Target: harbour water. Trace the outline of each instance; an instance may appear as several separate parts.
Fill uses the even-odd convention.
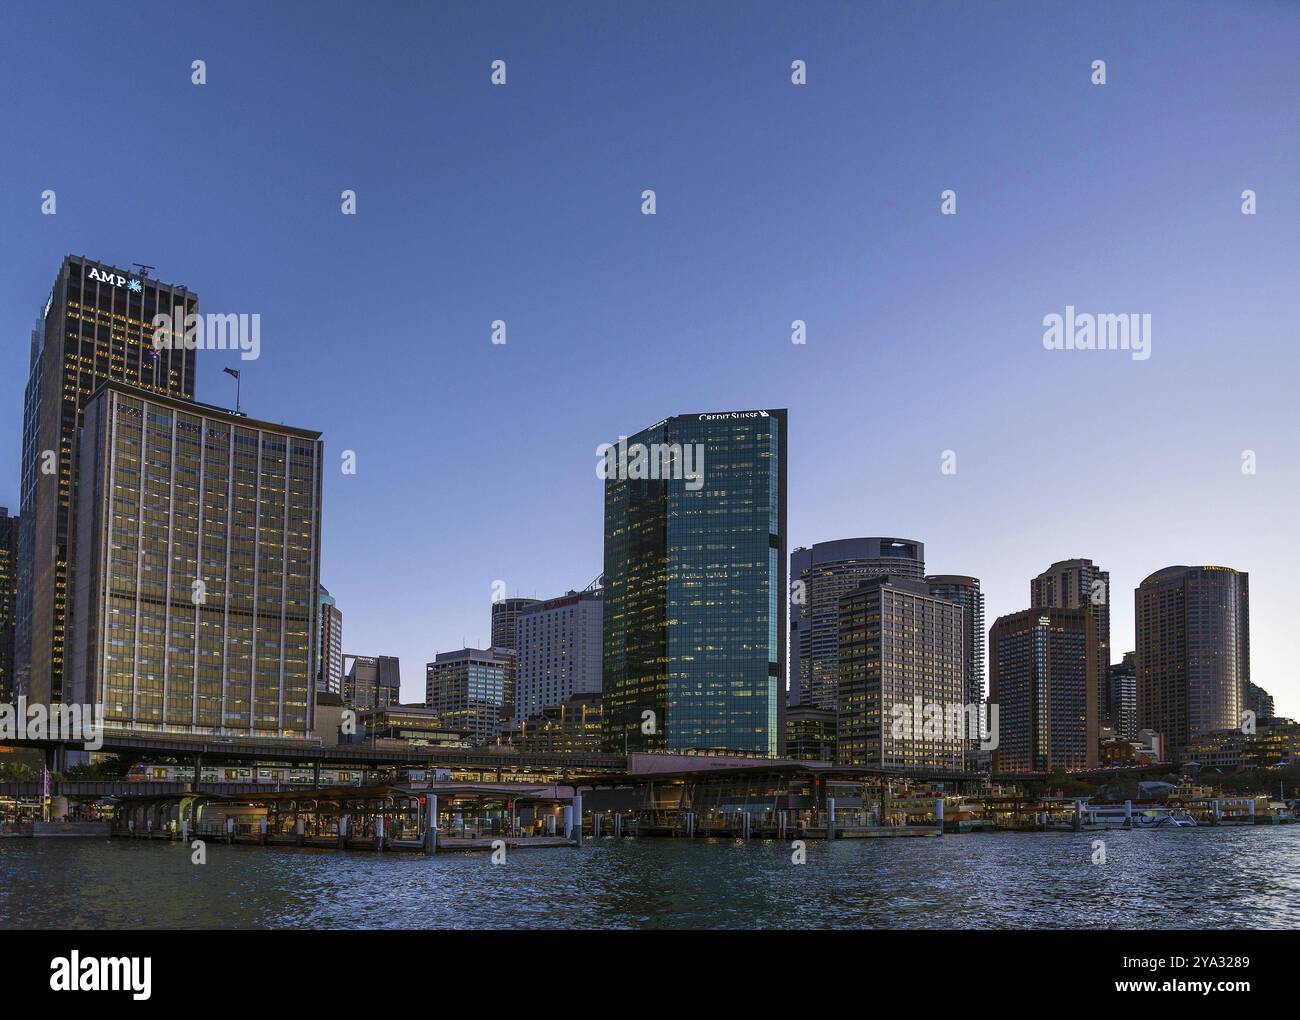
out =
[[[1300,825],[1128,832],[974,834],[930,839],[809,842],[805,864],[794,864],[789,844],[716,840],[602,839],[582,847],[514,851],[498,866],[487,853],[407,855],[207,845],[207,864],[191,864],[191,849],[178,843],[69,838],[0,840],[0,928],[693,928],[1300,928]],[[1097,839],[1105,840],[1105,863],[1094,863]]]

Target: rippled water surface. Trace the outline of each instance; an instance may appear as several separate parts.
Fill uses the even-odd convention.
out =
[[[74,839],[0,839],[0,928],[63,927],[90,928],[526,928],[1079,927],[1300,928],[1300,826],[1142,832],[997,834],[809,843],[806,865],[792,864],[790,846],[767,842],[590,839],[585,847],[513,851],[504,865],[493,865],[486,853],[415,856],[209,845],[206,865],[196,866],[180,844]],[[1093,864],[1093,840],[1105,840],[1106,864]]]

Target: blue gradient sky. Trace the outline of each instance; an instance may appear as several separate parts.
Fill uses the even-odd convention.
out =
[[[1056,559],[1089,556],[1112,572],[1114,657],[1132,646],[1132,588],[1150,572],[1173,563],[1227,564],[1251,572],[1253,678],[1276,695],[1280,712],[1300,716],[1295,385],[1300,314],[1300,6],[1291,3],[995,4],[10,4],[0,34],[0,252],[0,405],[9,423],[0,451],[0,502],[16,510],[21,407],[29,331],[64,253],[156,265],[156,276],[197,289],[204,311],[261,313],[263,357],[244,367],[243,408],[255,416],[323,430],[329,464],[355,449],[358,474],[326,473],[323,577],[344,610],[347,651],[401,655],[406,700],[423,698],[423,665],[435,652],[488,641],[492,581],[504,579],[511,594],[551,597],[600,573],[602,501],[594,447],[678,412],[783,406],[790,408],[790,545],[875,533],[924,540],[931,571],[981,576],[992,618],[1028,606],[1028,579]],[[1153,356],[1043,350],[1041,319],[1069,304],[1083,311],[1152,313]],[[199,399],[233,402],[229,354],[200,354]],[[958,216],[939,216],[942,189],[958,191]],[[642,188],[658,191],[658,216],[639,214]],[[809,85],[789,84],[792,59],[808,61]],[[339,214],[342,189],[358,191],[358,216]],[[508,85],[490,86],[489,63],[508,61]],[[1109,84],[1091,86],[1089,63],[1107,60]],[[1259,215],[1240,215],[1244,188],[1259,193]],[[40,193],[57,190],[58,215],[40,216]],[[208,61],[208,85],[189,83],[194,58]],[[507,320],[508,344],[490,344],[489,323]],[[806,346],[789,343],[794,318],[809,323]],[[1241,474],[1241,450],[1257,451],[1258,475]],[[957,451],[957,475],[939,472],[943,450]]]

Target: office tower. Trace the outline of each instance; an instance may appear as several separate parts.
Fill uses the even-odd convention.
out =
[[[839,764],[933,771],[960,771],[964,770],[966,681],[962,606],[930,595],[926,581],[892,574],[868,579],[840,598],[837,757]],[[927,710],[940,715],[938,729],[921,726]]]
[[[483,746],[496,743],[500,736],[506,704],[505,695],[506,676],[513,663],[513,650],[498,648],[481,649],[465,648],[438,654],[426,667],[426,706],[435,710],[445,729],[465,734],[473,746]]]
[[[517,629],[520,613],[540,604],[541,600],[530,598],[503,598],[493,600],[491,622],[491,647],[517,651]],[[505,680],[505,707],[507,724],[515,717],[517,678],[517,656],[508,665]]]
[[[341,650],[342,616],[334,598],[325,587],[321,586],[319,592],[318,639],[316,643],[317,653],[317,668],[316,673],[318,690],[341,695],[343,684],[343,658]]]
[[[1106,684],[1110,666],[1110,580],[1108,571],[1101,570],[1089,559],[1072,559],[1054,563],[1044,572],[1031,581],[1031,608],[1087,608],[1093,616],[1097,634],[1097,658],[1096,672],[1098,712],[1104,714],[1106,695],[1102,687]]]
[[[17,552],[20,518],[10,518],[6,507],[0,507],[0,704],[15,702],[14,646],[17,586]]]
[[[74,447],[83,409],[92,394],[105,380],[123,382],[151,394],[194,399],[195,351],[182,349],[154,349],[152,318],[180,307],[186,315],[197,311],[198,296],[183,288],[77,256],[64,258],[37,329],[33,332],[24,408],[21,486],[20,578],[28,592],[19,613],[16,671],[24,693],[35,703],[63,701],[68,672],[64,644],[71,634],[71,621],[65,619],[71,590],[74,551],[72,545],[76,495]]]
[[[515,697],[512,708],[514,726],[540,714],[546,708],[562,705],[577,695],[602,695],[603,592],[600,588],[580,592],[570,591],[564,596],[536,604],[519,614],[517,625],[517,649]]]
[[[599,449],[605,482],[603,670],[605,745],[609,750],[724,750],[776,756],[783,746],[784,684],[787,634],[783,619],[786,596],[786,410],[758,410],[676,416]]]
[[[529,609],[541,604],[541,600],[533,598],[503,598],[492,602],[491,625],[491,647],[517,649],[517,625],[520,614]]]
[[[834,540],[795,549],[790,558],[790,668],[788,702],[834,711],[837,703],[839,598],[865,580],[890,573],[920,579],[924,576],[924,544],[904,539],[871,537]]]
[[[1247,684],[1245,709],[1254,712],[1257,724],[1272,721],[1275,717],[1275,705],[1273,697],[1263,688],[1248,682]]]
[[[998,745],[991,754],[994,772],[1047,772],[1097,767],[1099,723],[1095,616],[1085,608],[1037,608],[999,617],[989,632],[989,703],[999,705]]]
[[[985,642],[985,602],[978,578],[959,575],[932,575],[925,578],[931,595],[959,604],[963,610],[965,688],[967,703],[976,706],[982,705],[984,700]]]
[[[1137,677],[1136,652],[1125,652],[1121,663],[1113,664],[1109,667],[1108,686],[1103,717],[1113,725],[1116,738],[1125,741],[1135,741],[1137,733]]]
[[[318,595],[322,444],[318,432],[257,421],[215,407],[159,396],[111,381],[101,385],[86,406],[78,447],[79,488],[75,541],[77,549],[70,682],[75,701],[102,703],[109,728],[260,737],[307,737],[312,729],[315,691],[313,634]]]
[[[400,665],[398,657],[343,654],[341,658],[345,672],[343,678],[343,699],[346,704],[358,711],[368,711],[400,703]]]
[[[1217,730],[1239,728],[1250,676],[1248,574],[1223,566],[1180,566],[1167,567],[1145,578],[1135,592],[1138,727],[1160,733],[1169,759],[1178,761],[1190,739]]]

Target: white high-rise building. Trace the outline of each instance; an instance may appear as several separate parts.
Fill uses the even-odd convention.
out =
[[[602,653],[603,602],[601,589],[579,592],[571,591],[564,596],[526,608],[518,615],[516,636],[518,659],[513,721],[516,727],[526,719],[540,714],[544,707],[561,705],[577,694],[602,694]]]

